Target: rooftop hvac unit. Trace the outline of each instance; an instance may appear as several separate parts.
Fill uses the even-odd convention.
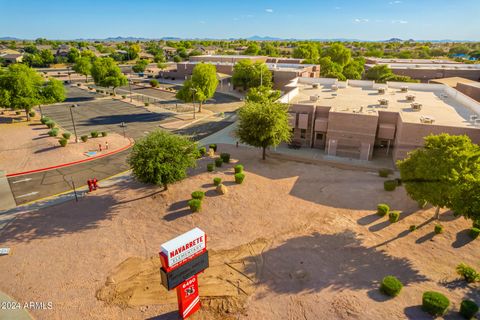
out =
[[[313,83],[312,86],[313,89],[315,89],[319,88],[319,84],[317,83]]]
[[[475,122],[478,118],[478,115],[470,115],[470,122],[475,123]]]
[[[310,101],[314,101],[312,102],[318,101],[319,97],[318,95],[314,95],[310,96]]]
[[[480,126],[480,119],[475,119],[475,124],[476,126]]]
[[[386,89],[384,88],[378,88],[378,93],[381,94],[385,94]]]

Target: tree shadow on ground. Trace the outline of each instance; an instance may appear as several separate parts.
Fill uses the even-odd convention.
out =
[[[358,224],[363,226],[368,225],[378,220],[384,218],[380,216],[376,213],[374,213],[369,215],[368,215],[361,218],[357,220],[357,222]]]
[[[45,148],[44,148],[34,151],[35,155],[36,154],[47,152],[54,150],[58,148],[57,146],[50,146]]]
[[[188,205],[188,200],[182,200],[177,202],[170,205],[166,215],[163,218],[164,220],[169,221],[173,221],[180,218],[190,215],[192,213]]]
[[[415,241],[415,243],[420,244],[433,239],[435,235],[435,233],[436,232],[432,231],[419,238]]]
[[[404,237],[411,233],[413,233],[409,230],[405,230],[401,232],[398,235],[393,238],[392,238],[374,246],[374,248],[377,248],[385,245],[399,239]],[[421,228],[435,220],[433,217],[429,219],[417,226],[417,230]]]
[[[396,275],[405,285],[428,280],[419,271],[415,269],[409,260],[390,256],[381,251],[363,246],[356,234],[350,231],[346,231],[335,234],[324,234],[316,233],[287,240],[278,246],[270,249],[256,256],[250,257],[246,262],[246,274],[254,273],[261,284],[280,294],[291,294],[313,292],[319,292],[324,289],[337,290],[352,289],[356,290],[365,289],[377,289],[381,280],[387,275]]]
[[[433,316],[422,310],[422,306],[421,305],[418,305],[414,306],[405,307],[404,312],[406,319],[413,320],[425,319],[426,320],[433,319],[437,319],[438,317],[437,316]],[[442,319],[448,320],[449,319],[463,319],[460,315],[459,317],[458,311],[454,310],[450,305],[450,307],[446,314],[442,316]]]
[[[369,227],[368,230],[372,232],[377,232],[387,227],[391,224],[388,218],[388,215],[383,218],[386,219],[387,219],[383,221]],[[416,212],[417,211],[411,210],[407,210],[409,211],[403,211],[400,215],[399,222]]]
[[[456,234],[456,238],[452,245],[453,248],[459,248],[464,246],[468,244],[474,240],[469,234],[470,234],[470,229],[466,229],[461,231],[460,231]]]

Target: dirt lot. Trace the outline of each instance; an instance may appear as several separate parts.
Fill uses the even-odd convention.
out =
[[[89,139],[86,143],[80,141],[76,144],[73,133],[66,148],[61,147],[58,140],[61,136],[61,130],[58,137],[51,137],[46,133],[50,130],[40,123],[38,117],[30,122],[26,121],[15,123],[0,124],[0,170],[4,170],[8,173],[15,173],[48,167],[84,159],[88,158],[84,152],[95,151],[97,156],[121,148],[130,144],[130,141],[119,134],[111,133],[106,137],[101,137],[93,139]],[[108,150],[105,150],[105,143],[108,142]],[[102,152],[99,151],[99,144],[102,144]],[[10,115],[5,115],[1,117],[14,116],[14,112]]]
[[[465,231],[471,224],[462,218],[455,219],[450,212],[442,212],[441,219],[445,229],[444,234],[434,236],[433,208],[419,211],[401,187],[393,192],[383,191],[383,179],[371,172],[353,171],[274,159],[260,161],[260,151],[220,145],[219,152],[229,151],[235,160],[245,165],[247,175],[243,185],[233,183],[232,163],[213,173],[205,173],[206,163],[212,159],[203,159],[187,180],[173,185],[166,191],[131,181],[101,190],[80,200],[22,215],[0,234],[1,245],[13,248],[13,255],[0,258],[0,289],[20,301],[53,301],[53,310],[33,310],[33,315],[39,319],[176,319],[175,291],[167,293],[160,284],[158,251],[161,243],[197,225],[208,234],[211,266],[200,278],[200,292],[204,308],[191,319],[383,319],[427,318],[419,307],[423,290],[435,290],[445,293],[452,302],[451,309],[458,310],[462,298],[469,297],[480,303],[477,286],[463,284],[455,273],[455,266],[461,261],[478,268],[478,242],[472,242]],[[396,275],[405,285],[401,295],[389,300],[378,292],[378,282],[386,275]],[[403,212],[400,222],[393,224],[375,214],[376,204],[384,202]],[[207,191],[202,212],[191,214],[186,204],[191,192],[198,189]],[[221,197],[213,190],[212,179],[216,176],[223,177],[229,193]],[[413,224],[421,227],[410,234],[407,228]],[[447,318],[456,318],[456,313],[452,310]]]

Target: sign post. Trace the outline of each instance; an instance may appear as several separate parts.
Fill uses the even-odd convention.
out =
[[[176,288],[179,314],[182,319],[186,319],[200,308],[200,302],[198,286],[198,274],[208,268],[208,252],[206,248],[206,236],[204,232],[198,228],[195,228],[161,245],[160,258],[162,265],[160,269],[162,283],[169,291]]]

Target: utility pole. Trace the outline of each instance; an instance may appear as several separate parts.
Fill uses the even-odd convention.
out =
[[[130,102],[132,102],[132,94],[131,83],[131,79],[128,80],[129,85],[130,97]]]
[[[193,119],[196,119],[195,100],[195,94],[197,91],[197,89],[193,88],[191,88],[192,93],[193,109]]]
[[[72,108],[76,106],[75,105],[71,105],[69,109],[70,109],[71,118],[74,131],[75,137],[75,142],[78,143],[78,138],[76,130],[76,128],[74,120]]]

